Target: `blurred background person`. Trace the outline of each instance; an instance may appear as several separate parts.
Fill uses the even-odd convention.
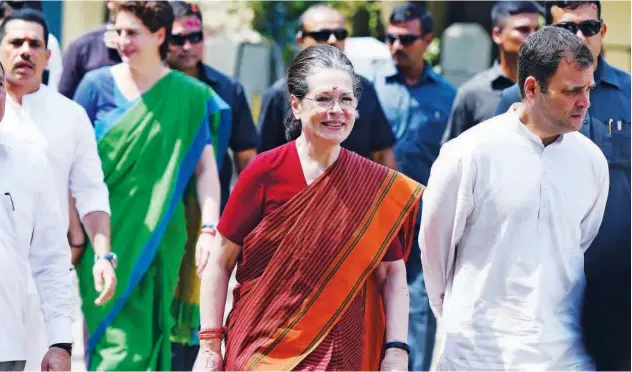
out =
[[[72,100],[76,89],[86,73],[93,70],[106,66],[112,66],[121,62],[121,58],[112,37],[112,26],[108,21],[100,26],[86,32],[76,37],[68,46],[63,56],[63,72],[60,78],[58,89],[60,93]],[[113,1],[106,1],[106,6],[111,9]]]
[[[459,87],[452,109],[444,137],[443,142],[452,139],[473,126],[494,116],[495,112],[502,90],[511,86],[517,81],[518,67],[517,63],[518,53],[521,45],[528,36],[540,28],[540,17],[543,16],[544,9],[534,1],[500,1],[495,4],[491,12],[493,27],[491,36],[494,43],[498,46],[499,58],[492,67],[476,75],[471,79]]]

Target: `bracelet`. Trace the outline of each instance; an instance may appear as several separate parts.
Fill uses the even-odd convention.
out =
[[[198,336],[199,340],[204,340],[221,339],[225,338],[225,334],[226,332],[224,327],[220,328],[208,329],[201,330],[198,332]]]
[[[389,342],[384,345],[384,350],[391,348],[396,348],[404,350],[410,355],[411,350],[409,345],[407,343],[399,342]]]

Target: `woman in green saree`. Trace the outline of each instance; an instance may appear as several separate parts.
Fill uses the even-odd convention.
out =
[[[168,2],[154,1],[114,2],[113,19],[118,36],[118,50],[123,60],[121,64],[92,71],[86,75],[77,89],[74,99],[85,108],[94,125],[112,211],[112,249],[119,257],[117,272],[119,282],[117,294],[108,305],[100,307],[90,306],[94,299],[90,260],[84,259],[78,266],[81,292],[89,335],[87,350],[90,370],[167,370],[171,368],[171,334],[177,322],[172,311],[187,240],[196,239],[193,266],[201,269],[215,241],[209,234],[188,234],[185,202],[193,193],[199,202],[201,224],[215,226],[219,217],[220,189],[216,159],[223,159],[230,122],[230,109],[209,87],[182,73],[168,69],[164,64],[174,14]],[[93,252],[87,247],[88,258]]]

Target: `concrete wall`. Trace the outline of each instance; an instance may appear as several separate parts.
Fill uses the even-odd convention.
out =
[[[631,41],[630,37],[631,13],[631,5],[630,1],[602,1],[602,16],[608,27],[604,43],[605,58],[609,63],[626,71],[631,72]]]
[[[62,49],[63,51],[74,38],[88,30],[98,26],[103,23],[106,12],[105,2],[100,0],[96,1],[67,1],[63,1],[62,26]]]

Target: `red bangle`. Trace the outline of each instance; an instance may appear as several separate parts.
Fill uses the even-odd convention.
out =
[[[201,234],[208,234],[214,237],[216,236],[217,232],[216,225],[214,224],[204,224],[201,229]]]
[[[208,329],[200,330],[198,333],[198,337],[200,340],[223,339],[225,335],[225,328],[221,327],[223,328]]]

